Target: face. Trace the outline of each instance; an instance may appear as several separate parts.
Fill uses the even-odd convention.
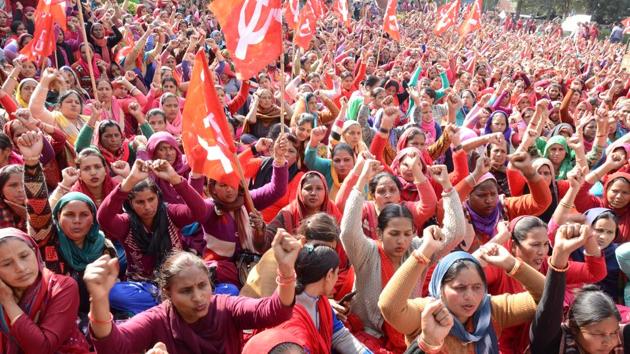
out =
[[[147,187],[146,189],[134,193],[134,197],[131,201],[131,205],[136,214],[137,214],[144,223],[149,225],[152,224],[154,218],[157,212],[159,202],[159,198],[157,194]]]
[[[307,105],[309,113],[310,112],[317,112],[317,101],[316,97],[312,96],[308,101]]]
[[[343,150],[338,150],[332,160],[333,166],[337,172],[337,176],[340,178],[345,178],[348,174],[354,165],[354,158],[347,151]]]
[[[576,339],[581,348],[587,353],[592,354],[609,354],[615,346],[619,343],[619,323],[615,317],[612,316],[599,322],[589,324],[580,328]]]
[[[288,144],[287,151],[285,155],[285,159],[287,160],[288,166],[292,166],[297,160],[298,156],[298,150],[296,146],[292,144]]]
[[[326,276],[325,279],[323,286],[323,290],[324,294],[322,295],[329,297],[334,297],[335,291],[335,286],[337,282],[338,278],[339,267],[329,271]]]
[[[555,86],[551,86],[548,93],[551,100],[555,100],[554,101],[558,99],[560,95],[560,93],[559,89]]]
[[[378,182],[374,191],[374,198],[375,202],[379,209],[381,209],[386,205],[392,203],[400,203],[400,192],[396,183],[390,178],[386,177],[382,177]]]
[[[60,111],[66,118],[71,119],[77,119],[81,112],[81,103],[77,95],[71,94],[64,99],[60,104]]]
[[[112,126],[105,129],[105,130],[101,136],[101,143],[104,148],[111,152],[116,152],[121,148],[123,140],[122,141],[122,136],[118,128]]]
[[[493,168],[501,168],[505,163],[507,159],[507,150],[505,144],[492,144],[490,151],[490,157],[491,163]]]
[[[98,39],[102,39],[104,36],[104,29],[102,25],[98,23],[95,23],[92,27],[92,33],[94,37]]]
[[[589,138],[589,140],[591,140],[595,138],[596,132],[596,122],[595,120],[591,120],[590,122],[586,124],[583,131],[584,135],[585,138]]]
[[[566,150],[559,144],[554,144],[549,148],[547,157],[550,161],[556,165],[557,165],[561,164],[564,159],[566,155]]]
[[[33,62],[29,61],[25,61],[23,64],[22,69],[20,73],[23,78],[34,78],[36,73],[36,68]]]
[[[497,114],[492,117],[492,121],[490,125],[490,128],[493,133],[496,132],[504,132],[506,129],[507,125],[505,116],[502,114]]]
[[[474,315],[485,295],[485,284],[476,269],[470,268],[462,268],[457,276],[450,282],[443,284],[442,291],[442,298],[450,312],[459,319],[461,323],[466,323],[469,318]]]
[[[92,226],[94,221],[94,217],[90,208],[84,201],[74,200],[66,204],[60,212],[58,218],[60,227],[66,236],[71,240],[76,242],[84,240],[87,234]]]
[[[155,114],[148,118],[148,122],[154,131],[155,132],[161,132],[166,131],[166,126],[165,117],[160,114]]]
[[[359,144],[362,139],[362,135],[361,128],[358,124],[354,124],[346,130],[343,134],[344,139],[348,144],[354,148],[359,145]]]
[[[97,96],[100,101],[110,101],[112,97],[112,89],[111,85],[106,81],[102,80],[98,82],[97,87]]]
[[[259,103],[262,109],[263,108],[268,108],[272,106],[273,104],[273,98],[271,94],[267,91],[260,94]]]
[[[617,226],[615,222],[611,219],[607,218],[600,218],[593,224],[591,229],[593,235],[596,239],[600,248],[603,249],[609,246],[615,238]]]
[[[36,83],[29,81],[21,85],[20,91],[20,95],[25,102],[29,102],[31,96],[36,86]]]
[[[27,32],[26,27],[23,25],[18,25],[16,29],[16,34],[18,37],[23,34]]]
[[[353,80],[354,79],[350,76],[347,77],[343,79],[341,84],[342,88],[346,90],[350,90],[352,86]]]
[[[497,204],[498,200],[498,191],[496,183],[492,180],[488,180],[483,182],[472,191],[469,196],[470,205],[473,210],[479,214],[483,216],[489,216],[495,208]]]
[[[546,185],[549,185],[555,177],[552,173],[550,167],[546,165],[542,165],[538,170],[538,174],[540,174],[543,178],[545,181]]]
[[[433,121],[432,113],[432,109],[430,105],[431,104],[422,104],[421,107],[421,117],[422,121],[426,122],[430,122]]]
[[[2,189],[2,194],[5,200],[21,205],[25,205],[25,196],[23,180],[21,174],[13,173],[9,178]]]
[[[79,166],[80,179],[89,187],[93,188],[97,188],[101,186],[105,179],[106,174],[106,170],[101,159],[96,156],[88,156],[83,158]]]
[[[326,193],[324,184],[322,180],[317,176],[313,176],[305,180],[300,191],[301,196],[303,203],[307,210],[311,211],[315,211],[320,210],[322,205],[324,202],[325,195]]]
[[[316,90],[320,89],[321,85],[321,80],[319,77],[315,76],[309,80],[309,84]]]
[[[414,147],[421,151],[423,151],[425,146],[426,141],[426,137],[421,134],[417,134],[412,138],[408,140],[407,141],[407,147]]]
[[[25,289],[32,285],[36,280],[39,274],[37,259],[35,252],[25,242],[15,238],[10,238],[0,244],[0,279],[10,287],[16,289]]]
[[[167,295],[181,317],[188,323],[193,323],[207,315],[210,300],[212,296],[212,289],[209,278],[207,273],[197,267],[191,266],[172,278],[168,289],[164,289]]]
[[[630,184],[624,179],[618,178],[609,186],[606,192],[606,196],[609,203],[612,208],[619,209],[627,207],[630,202]]]
[[[162,142],[158,144],[158,145],[154,153],[154,159],[162,159],[168,161],[172,166],[176,162],[177,154],[177,150],[173,146],[166,142]]]
[[[548,253],[549,247],[549,241],[546,228],[538,227],[527,232],[524,240],[519,242],[513,246],[513,254],[535,269],[539,270],[544,262],[545,257]]]
[[[296,135],[299,141],[303,142],[309,139],[312,129],[312,125],[310,122],[306,122],[301,125],[297,126],[296,131]]]
[[[465,91],[462,95],[462,99],[465,106],[469,108],[473,107],[474,101],[473,97],[469,91]]]
[[[172,120],[176,118],[179,111],[179,104],[177,99],[178,98],[170,96],[172,97],[167,98],[163,101],[162,108],[167,118],[167,119]]]
[[[177,90],[177,88],[175,84],[171,81],[166,81],[162,86],[162,88],[163,92],[167,92],[169,93],[176,94]]]
[[[238,190],[226,184],[217,182],[214,187],[214,192],[217,198],[221,201],[225,203],[229,203],[233,202],[237,199],[238,195]]]
[[[402,257],[408,250],[414,236],[413,223],[409,218],[401,217],[390,218],[387,224],[381,235],[384,250],[387,255],[394,257]]]

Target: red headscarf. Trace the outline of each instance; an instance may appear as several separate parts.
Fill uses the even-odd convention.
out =
[[[292,226],[293,224],[296,228],[305,217],[306,208],[305,208],[301,192],[300,191],[307,179],[314,177],[319,177],[324,186],[325,195],[324,196],[324,201],[320,207],[320,211],[324,212],[333,217],[339,222],[341,221],[341,214],[335,204],[330,199],[327,185],[325,177],[320,173],[316,171],[307,171],[299,181],[297,199],[293,200],[286,208],[291,213],[292,221]]]
[[[618,228],[619,226],[619,233],[615,242],[625,242],[630,240],[630,205],[626,205],[625,207],[621,208],[615,208],[611,206],[606,195],[608,189],[612,184],[615,181],[619,179],[624,179],[626,183],[630,184],[630,173],[622,172],[617,172],[609,176],[604,186],[604,194],[602,197],[603,207],[613,210],[619,219]]]

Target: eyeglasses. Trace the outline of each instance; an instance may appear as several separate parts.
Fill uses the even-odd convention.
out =
[[[601,341],[607,340],[610,336],[614,341],[619,340],[619,329],[611,333],[601,333],[597,332],[597,333],[593,332],[585,331],[587,330],[580,329],[581,333],[586,334]]]

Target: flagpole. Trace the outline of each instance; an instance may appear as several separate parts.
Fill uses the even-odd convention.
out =
[[[88,63],[88,67],[93,91],[94,98],[96,98],[96,93],[97,91],[94,71],[92,65],[92,53],[87,36],[85,28],[85,23],[83,15],[83,2],[80,0],[78,3],[79,10],[78,12],[80,23],[80,28],[84,43],[86,47],[86,55]]]
[[[380,53],[382,49],[382,45],[384,34],[384,30],[380,33],[379,37],[378,48],[376,60],[376,65],[377,69],[379,67],[379,63]]]
[[[285,50],[284,41],[284,30],[282,25],[281,27],[281,48],[282,48],[280,56],[280,94],[281,92],[280,99],[280,121],[281,125],[280,130],[281,137],[285,132],[285,123],[284,125],[285,117],[285,109],[284,105],[285,93],[285,82],[284,78],[285,72],[285,61],[284,48]]]

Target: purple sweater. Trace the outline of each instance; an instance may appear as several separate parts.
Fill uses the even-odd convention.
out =
[[[236,354],[240,353],[242,345],[242,330],[274,327],[291,318],[293,306],[284,306],[276,292],[272,296],[259,299],[220,295],[215,295],[211,298],[207,315],[193,324],[186,323],[172,306],[169,300],[161,304],[139,314],[119,325],[113,324],[112,331],[108,337],[93,341],[98,354],[115,354],[138,353],[150,349],[157,342],[163,342],[166,346],[169,354],[200,353],[215,353]]]
[[[217,215],[214,200],[210,198],[205,200],[205,205],[207,212],[201,223],[208,242],[208,247],[218,254],[227,258],[240,253],[241,247],[237,235],[237,227],[234,218],[228,213],[221,215]],[[286,163],[281,167],[274,165],[271,179],[269,183],[261,187],[250,192],[254,205],[257,210],[262,210],[268,207],[274,203],[286,193],[288,184],[288,168]],[[219,247],[229,244],[235,244],[235,249],[231,255],[228,255],[229,251],[227,246],[223,250],[216,249],[212,246],[217,244],[216,239],[214,243],[208,239],[210,238],[218,239]],[[197,190],[203,188],[204,178],[191,178],[191,185]]]
[[[127,241],[130,231],[130,218],[128,214],[123,212],[123,204],[127,199],[128,193],[121,191],[119,184],[103,201],[97,212],[97,219],[101,228],[110,239],[121,241],[128,255],[132,252]],[[178,229],[195,222],[201,222],[207,214],[206,206],[202,197],[189,185],[187,181],[184,180],[173,187],[183,199],[186,204],[167,204],[167,212],[172,222]],[[143,276],[151,277],[154,271],[155,257],[146,255],[142,255],[139,267],[143,270]],[[127,261],[130,263],[128,268],[134,268],[131,264],[135,258],[127,256]],[[181,241],[181,233],[179,237]]]

